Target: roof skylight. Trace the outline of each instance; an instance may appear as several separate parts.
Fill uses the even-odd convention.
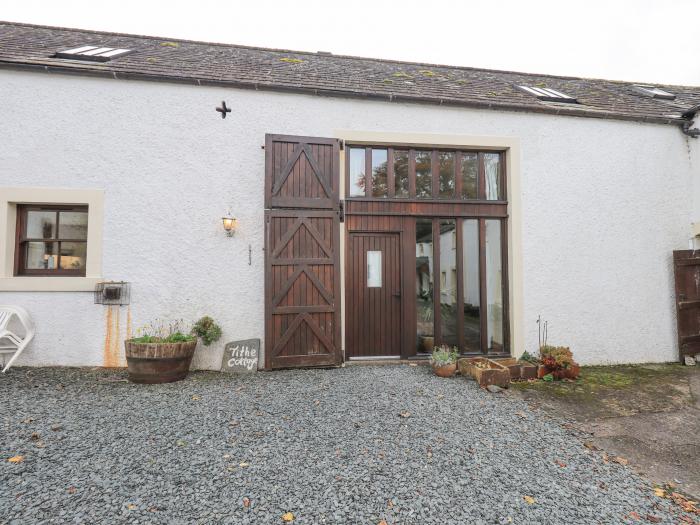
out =
[[[647,96],[658,99],[673,100],[677,97],[675,95],[662,89],[658,88],[654,86],[644,85],[635,85],[634,88],[639,92]]]
[[[132,50],[119,48],[115,48],[99,46],[88,45],[57,52],[55,55],[56,58],[91,61],[104,62],[120,57],[132,52]]]
[[[520,85],[519,88],[526,92],[535,96],[540,100],[554,102],[576,103],[577,102],[576,98],[550,88],[527,86]]]

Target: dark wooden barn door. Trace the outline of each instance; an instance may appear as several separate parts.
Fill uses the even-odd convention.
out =
[[[347,273],[346,301],[347,305],[346,351],[348,358],[359,357],[401,356],[401,261],[400,238],[399,233],[352,233],[349,240],[346,269]]]
[[[265,250],[265,363],[267,369],[300,366],[324,366],[337,365],[341,363],[340,322],[339,216],[339,145],[338,140],[274,135],[266,135]]]
[[[700,353],[700,252],[689,250],[679,250],[673,252],[675,283],[679,355],[681,362],[686,355],[693,356]]]

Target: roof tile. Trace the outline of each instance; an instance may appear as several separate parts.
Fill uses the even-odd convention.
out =
[[[375,59],[201,42],[164,38],[0,22],[0,66],[48,66],[63,71],[108,73],[116,77],[159,79],[190,82],[229,84],[239,87],[321,93],[327,95],[368,97],[419,102],[543,112],[560,114],[666,122],[678,120],[672,117],[700,104],[700,87],[660,85],[656,86],[677,95],[675,100],[663,100],[645,96],[633,88],[633,83],[616,81],[533,74]],[[52,58],[57,51],[90,44],[135,50],[131,54],[103,63]],[[519,89],[518,85],[546,87],[561,91],[577,99],[578,104],[541,101]]]

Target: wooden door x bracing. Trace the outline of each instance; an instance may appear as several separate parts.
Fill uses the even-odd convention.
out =
[[[266,135],[265,226],[265,363],[267,369],[301,366],[324,366],[339,365],[342,359],[340,337],[339,204],[339,142],[333,139],[271,135]]]

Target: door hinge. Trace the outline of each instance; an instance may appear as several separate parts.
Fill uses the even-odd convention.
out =
[[[340,139],[339,140],[339,147],[340,151],[343,151],[344,149],[344,140]]]
[[[344,209],[344,202],[345,201],[341,200],[339,202],[339,220],[342,224],[344,221],[345,216]]]

